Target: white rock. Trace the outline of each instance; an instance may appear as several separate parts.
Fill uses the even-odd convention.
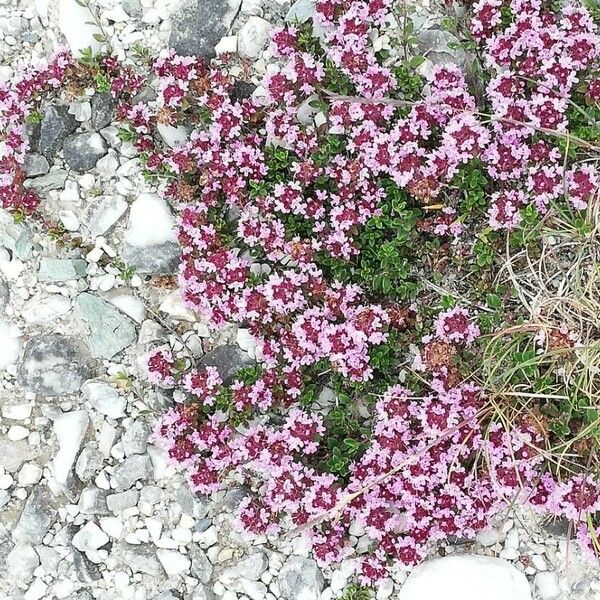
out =
[[[73,115],[78,122],[84,122],[91,118],[91,106],[90,102],[73,102],[69,108],[69,113]]]
[[[6,321],[0,320],[0,347],[2,350],[0,353],[0,371],[5,370],[11,365],[14,365],[17,361],[20,355],[21,349],[20,331],[16,326],[11,324]]]
[[[2,407],[2,416],[7,419],[14,420],[24,420],[30,417],[32,410],[32,404],[13,404],[11,405],[7,404]]]
[[[215,47],[215,51],[217,55],[228,54],[233,54],[237,52],[238,46],[238,39],[236,35],[226,36],[222,37]]]
[[[8,473],[3,473],[5,474],[0,475],[0,490],[7,490],[13,485],[14,481],[12,476]]]
[[[237,329],[236,340],[240,348],[249,354],[251,358],[255,358],[256,352],[257,342],[248,329],[242,328]]]
[[[271,27],[271,24],[263,18],[256,16],[251,16],[239,32],[238,41],[238,50],[241,55],[250,58],[257,58],[266,45]]]
[[[191,561],[185,556],[174,550],[160,549],[156,553],[159,560],[168,576],[180,575],[188,571],[191,565]]]
[[[120,538],[124,527],[123,522],[119,518],[115,517],[106,517],[100,519],[99,524],[103,531],[110,536],[116,539]]]
[[[46,323],[56,319],[68,313],[71,308],[71,301],[67,298],[59,294],[54,294],[43,298],[31,299],[25,303],[21,311],[21,315],[27,322],[35,324],[40,323]]]
[[[18,474],[18,481],[19,485],[24,486],[32,485],[38,483],[42,476],[42,468],[38,465],[34,463],[26,463],[21,469]]]
[[[28,429],[22,426],[18,425],[14,425],[9,428],[7,435],[8,439],[13,441],[17,441],[22,440],[28,437],[29,433]]]
[[[131,246],[141,248],[157,245],[169,242],[177,242],[174,217],[163,199],[154,194],[148,193],[143,193],[131,204],[129,224],[125,237],[125,242]]]
[[[140,323],[146,318],[146,309],[142,301],[127,291],[119,289],[114,291],[118,293],[110,294],[106,299],[135,321]]]
[[[81,54],[81,50],[91,47],[94,52],[98,51],[102,44],[94,38],[94,35],[101,35],[101,31],[93,22],[93,17],[89,10],[85,7],[80,5],[76,0],[58,0],[58,25],[60,30],[65,37],[71,50],[76,56]]]
[[[83,384],[82,388],[82,392],[84,396],[92,405],[99,412],[111,418],[116,419],[123,417],[126,405],[126,398],[118,393],[118,391],[107,383],[102,381],[90,380]]]
[[[89,423],[89,417],[85,411],[74,411],[59,415],[54,421],[53,429],[58,441],[59,449],[53,460],[54,474],[55,479],[61,486],[66,484],[77,455],[79,451]]]
[[[163,140],[171,147],[185,143],[188,138],[188,129],[184,126],[179,126],[175,127],[167,125],[158,122],[157,127],[158,131]]]
[[[115,22],[127,22],[130,18],[130,17],[119,3],[114,8],[104,13],[104,17],[109,20]]]
[[[75,213],[71,210],[59,210],[58,215],[60,220],[65,229],[65,230],[73,232],[78,230],[80,225],[79,219]]]
[[[554,600],[560,596],[560,588],[557,574],[553,572],[540,572],[535,577],[535,587],[537,592],[542,600]]]
[[[176,290],[167,295],[164,299],[159,308],[160,311],[165,313],[176,319],[192,322],[196,321],[196,317],[185,305],[179,292]]]
[[[509,563],[500,559],[483,556],[464,555],[462,556],[450,556],[425,562],[414,569],[401,589],[398,600],[426,600],[440,598],[444,600],[531,600],[530,588],[525,575]]]
[[[108,535],[97,525],[92,520],[85,524],[73,537],[72,542],[73,546],[84,553],[91,550],[96,550],[110,541]]]

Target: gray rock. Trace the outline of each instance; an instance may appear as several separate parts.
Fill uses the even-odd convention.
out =
[[[199,361],[199,366],[214,366],[225,383],[230,382],[240,370],[245,367],[254,363],[253,359],[236,345],[222,345],[203,356]]]
[[[38,335],[30,339],[25,348],[23,359],[18,372],[18,382],[23,388],[42,396],[56,396],[79,393],[82,383],[93,375],[93,370],[91,357],[76,338],[64,336],[59,334]]]
[[[282,597],[288,600],[318,600],[324,585],[324,578],[319,568],[314,560],[297,556],[290,556],[283,565],[278,576],[278,583]]]
[[[236,102],[251,97],[257,86],[251,82],[244,81],[240,80],[236,80],[233,85],[231,93],[231,97],[232,101]]]
[[[212,590],[208,586],[200,584],[191,592],[190,600],[215,600],[216,597]]]
[[[39,566],[40,562],[39,557],[32,545],[25,542],[20,542],[15,545],[6,558],[6,565],[7,571],[21,583],[27,584],[33,579],[33,571]]]
[[[422,29],[418,36],[418,43],[417,45],[419,54],[425,57],[435,65],[442,64],[455,63],[462,67],[466,65],[467,61],[466,54],[464,50],[457,48],[452,48],[451,44],[457,44],[459,41],[453,34],[446,30],[430,29]]]
[[[78,580],[83,583],[92,583],[101,579],[102,575],[97,565],[91,562],[85,555],[85,554],[75,549],[72,550],[73,558],[73,564],[75,569],[75,573]]]
[[[41,123],[37,122],[38,123],[26,123],[24,126],[24,136],[27,141],[31,152],[37,153],[39,149],[39,145],[41,129]]]
[[[36,450],[25,440],[10,440],[0,438],[0,465],[7,471],[11,473],[17,472],[25,462],[26,462],[36,457]]]
[[[0,278],[0,314],[6,313],[5,312],[10,299],[10,293],[8,285],[6,281],[2,278]]]
[[[173,590],[168,590],[163,592],[162,592],[155,596],[153,596],[151,600],[181,600],[182,596],[177,591]]]
[[[210,507],[210,500],[206,497],[200,496],[192,493],[188,486],[181,486],[176,492],[177,501],[183,512],[197,519],[202,518],[207,515]]]
[[[83,173],[94,168],[99,159],[107,154],[108,148],[104,139],[99,133],[82,133],[70,136],[64,141],[63,148],[64,159],[71,168],[80,173]]]
[[[210,58],[214,56],[214,47],[228,31],[241,5],[241,0],[213,0],[209,3],[204,0],[185,0],[177,13],[172,16],[172,31],[169,41],[169,46],[175,49],[178,54],[187,55],[193,55]]]
[[[95,93],[91,99],[91,108],[92,112],[91,117],[91,124],[94,130],[98,130],[107,126],[111,123],[115,106],[115,102],[110,93]]]
[[[136,545],[126,544],[122,544],[119,549],[122,556],[122,562],[128,566],[134,573],[143,573],[155,577],[164,576],[164,571],[156,555],[155,548],[152,544],[142,544]]]
[[[88,202],[84,217],[84,223],[91,237],[96,237],[105,234],[124,214],[128,207],[127,202],[122,198],[118,196],[105,196]]]
[[[63,169],[56,169],[51,171],[46,175],[32,179],[29,179],[24,182],[25,187],[32,189],[41,196],[45,195],[50,191],[64,188],[68,173]]]
[[[268,566],[268,559],[265,553],[261,551],[256,551],[240,561],[228,570],[237,577],[241,577],[255,581],[259,580],[261,575],[265,572]]]
[[[3,508],[10,501],[11,497],[10,493],[8,491],[4,490],[0,490],[0,508]]]
[[[89,591],[85,590],[80,590],[78,591],[72,595],[72,600],[94,600],[93,596],[92,595]]]
[[[37,486],[33,490],[28,498],[15,528],[12,533],[12,539],[29,543],[35,545],[41,544],[44,537],[49,530],[57,514],[57,510],[55,506],[54,501],[47,488],[43,486]]]
[[[163,501],[165,493],[162,488],[152,485],[147,485],[142,487],[140,491],[140,499],[144,502],[154,505],[159,503]]]
[[[50,168],[48,161],[42,154],[26,154],[23,164],[23,170],[27,178],[35,177],[47,174]]]
[[[134,267],[138,273],[155,274],[172,274],[179,262],[180,250],[176,233],[176,225],[172,210],[164,199],[153,193],[141,193],[130,206],[128,225],[123,240],[122,260],[127,264]]]
[[[83,489],[80,496],[78,504],[81,513],[89,515],[106,515],[111,514],[107,504],[108,490],[104,490],[96,487],[89,487]]]
[[[125,12],[130,16],[134,18],[142,17],[142,9],[141,4],[139,0],[122,0],[122,5]]]
[[[0,208],[0,247],[3,247],[12,252],[15,256],[21,260],[26,260],[30,258],[33,250],[33,240],[31,232],[28,226],[23,223],[16,223],[14,217],[6,210]]]
[[[87,482],[94,478],[101,469],[103,465],[103,455],[99,450],[96,442],[92,442],[84,447],[77,460],[75,467],[75,471],[79,479],[83,482]]]
[[[39,147],[39,151],[50,161],[54,158],[55,154],[62,148],[64,140],[78,128],[79,124],[73,115],[69,113],[69,106],[49,106],[44,112],[40,128]]]
[[[129,456],[137,454],[143,454],[146,450],[148,443],[148,438],[151,432],[150,428],[145,422],[138,420],[125,430],[121,439],[122,446],[126,456]]]
[[[38,275],[39,280],[45,282],[59,282],[84,278],[86,276],[87,262],[82,259],[63,259],[48,257],[41,257]]]
[[[197,545],[193,545],[190,549],[188,556],[191,560],[191,575],[203,584],[207,584],[210,582],[213,572],[213,567],[205,552]]]
[[[123,510],[137,505],[139,498],[139,492],[134,489],[123,492],[109,495],[107,498],[107,505],[109,510],[115,513],[121,512]]]
[[[128,458],[122,463],[115,468],[114,475],[118,488],[122,490],[126,490],[130,488],[138,481],[148,479],[151,475],[153,471],[151,458],[147,455],[135,455]]]
[[[297,0],[292,5],[286,14],[285,21],[289,23],[299,22],[301,23],[305,23],[311,19],[313,23],[312,30],[313,35],[322,39],[326,31],[324,27],[313,20],[316,13],[316,0]]]
[[[134,321],[108,302],[97,296],[89,293],[82,293],[76,298],[74,311],[76,316],[86,323],[90,331],[90,336],[87,341],[93,357],[110,359],[133,343],[136,338],[136,330]]]

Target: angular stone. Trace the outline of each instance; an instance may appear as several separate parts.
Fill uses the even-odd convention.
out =
[[[202,357],[198,362],[200,366],[214,366],[225,383],[231,380],[243,368],[250,365],[254,362],[249,356],[236,345],[224,345],[216,348]]]
[[[241,29],[238,35],[238,51],[241,56],[257,59],[267,44],[269,37],[269,33],[272,26],[268,21],[258,16],[251,16]]]
[[[6,570],[21,583],[28,584],[33,577],[33,573],[40,563],[39,557],[32,545],[24,542],[18,542],[13,548],[6,558]]]
[[[73,565],[75,569],[75,573],[78,580],[83,583],[92,583],[101,579],[102,575],[97,565],[91,562],[85,555],[85,554],[73,548]]]
[[[185,0],[177,13],[172,16],[172,30],[168,45],[175,49],[178,54],[185,55],[195,55],[201,57],[209,58],[215,55],[214,48],[221,38],[226,35],[241,5],[241,0],[213,0],[209,3],[204,0]]]
[[[114,419],[123,418],[126,405],[126,398],[120,394],[117,390],[105,382],[97,380],[91,380],[84,383],[81,390],[85,399],[89,401],[96,410],[102,414]]]
[[[75,314],[86,323],[90,331],[90,336],[87,341],[93,357],[110,359],[133,343],[136,338],[136,332],[135,323],[115,307],[98,296],[88,293],[81,293],[75,301]]]
[[[14,473],[18,471],[25,462],[35,458],[36,452],[34,448],[25,440],[10,440],[0,438],[0,466],[10,473]]]
[[[103,464],[103,455],[99,450],[96,442],[92,442],[85,446],[78,457],[75,467],[75,471],[79,479],[83,482],[91,481],[102,468]]]
[[[233,85],[233,88],[231,93],[231,97],[234,102],[242,100],[251,97],[255,90],[256,90],[257,86],[251,82],[248,82],[240,80],[236,80]]]
[[[3,247],[12,252],[15,256],[21,260],[26,260],[30,258],[33,250],[33,241],[31,232],[28,226],[23,223],[16,223],[14,217],[6,210],[0,208],[0,247]]]
[[[32,189],[41,196],[45,195],[50,191],[64,188],[66,180],[68,175],[66,170],[60,169],[56,169],[43,176],[26,180],[24,184],[26,188]]]
[[[94,200],[90,200],[87,206],[84,218],[84,222],[88,230],[91,237],[96,237],[105,234],[124,214],[128,207],[127,202],[122,198],[118,196],[104,196]]]
[[[265,572],[268,566],[268,559],[265,553],[261,551],[256,551],[240,561],[228,570],[234,573],[236,577],[241,577],[255,581],[259,580],[261,575]]]
[[[54,476],[57,482],[61,485],[66,485],[68,481],[77,456],[79,452],[89,424],[89,417],[85,411],[72,411],[60,415],[54,420],[53,429],[58,442],[59,448],[55,455],[53,460]]]
[[[111,514],[107,504],[108,491],[95,487],[90,487],[82,489],[78,504],[80,512],[84,514],[95,515],[106,515]]]
[[[94,130],[98,130],[107,126],[111,123],[115,106],[115,102],[110,93],[95,93],[91,99],[91,108],[92,112],[91,117],[91,124]]]
[[[59,282],[80,279],[86,276],[87,262],[82,259],[63,259],[48,257],[41,257],[38,275],[39,280],[45,282]]]
[[[146,450],[148,443],[148,438],[150,435],[151,431],[148,425],[139,419],[130,426],[126,428],[121,439],[122,446],[126,456],[129,456],[137,454],[143,454]]]
[[[51,106],[45,109],[41,123],[39,143],[39,150],[50,162],[62,147],[64,140],[72,133],[76,130],[79,124],[73,115],[69,113],[69,107],[65,105]]]
[[[32,298],[25,303],[21,311],[21,315],[26,322],[30,323],[48,323],[64,315],[70,311],[71,307],[71,303],[70,299],[59,294],[53,294],[46,297],[38,298]]]
[[[419,54],[425,57],[435,65],[454,63],[462,67],[466,66],[467,60],[465,51],[458,48],[452,48],[451,46],[460,42],[453,34],[446,30],[430,29],[423,29],[419,34],[418,48]]]
[[[47,174],[50,168],[48,161],[42,154],[29,154],[25,156],[23,164],[23,170],[27,178],[36,177]]]
[[[122,544],[119,549],[122,554],[122,562],[128,566],[134,573],[143,573],[155,577],[164,576],[164,571],[156,555],[155,549],[152,544],[141,544],[137,545],[126,544]]]
[[[319,600],[324,584],[324,578],[319,568],[314,560],[297,556],[290,556],[283,565],[278,576],[278,583],[282,597],[288,600]],[[420,599],[424,600],[425,596]]]
[[[83,173],[94,168],[99,159],[107,154],[108,148],[104,139],[99,133],[82,133],[70,136],[64,141],[63,148],[64,159],[71,168],[80,173]]]
[[[152,461],[148,455],[135,455],[125,460],[115,468],[114,477],[117,483],[118,489],[125,490],[129,489],[138,481],[148,479],[152,473]]]
[[[10,293],[9,289],[8,284],[3,278],[0,278],[0,315],[4,313],[9,302],[10,298]]]
[[[137,505],[139,498],[139,492],[134,489],[123,492],[109,495],[107,498],[107,505],[109,510],[115,513],[118,513],[126,509]]]
[[[180,250],[175,231],[175,222],[172,212],[164,200],[153,194],[146,193],[141,195],[131,204],[128,227],[125,235],[122,255],[125,263],[134,267],[138,273],[147,274],[169,274],[174,272],[179,262]]]
[[[191,565],[189,558],[175,550],[163,549],[157,549],[157,556],[160,562],[168,576],[173,576],[182,575],[188,571]]]
[[[44,537],[49,530],[57,514],[57,512],[54,501],[47,488],[43,486],[37,486],[31,493],[28,498],[15,528],[12,533],[13,539],[29,543],[35,545],[41,544]]]
[[[74,536],[72,540],[73,547],[82,552],[87,552],[93,550],[97,550],[109,542],[109,537],[101,528],[92,521],[88,521]]]
[[[84,380],[90,378],[93,374],[92,359],[76,338],[64,336],[59,334],[38,335],[30,339],[25,348],[23,359],[18,372],[18,381],[21,386],[29,391],[44,396],[53,396],[68,395],[78,393]]]
[[[508,562],[501,559],[485,556],[461,555],[429,560],[421,564],[413,570],[400,590],[398,600],[422,600],[426,598],[443,598],[447,600],[531,600],[530,586],[524,574]]]
[[[215,600],[216,596],[215,595],[209,586],[204,585],[200,584],[193,590],[189,600]]]
[[[191,575],[203,584],[207,584],[210,582],[213,572],[213,567],[205,552],[196,545],[193,545],[189,552],[189,556],[191,560]]]

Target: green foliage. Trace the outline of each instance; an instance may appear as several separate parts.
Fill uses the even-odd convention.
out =
[[[341,600],[369,600],[373,597],[370,589],[364,586],[357,584],[350,584],[345,590],[343,595],[341,596]]]

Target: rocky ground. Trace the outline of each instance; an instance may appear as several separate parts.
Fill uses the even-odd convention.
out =
[[[18,225],[8,213],[0,210],[0,598],[33,600],[58,598],[238,600],[328,600],[342,595],[348,584],[349,563],[332,570],[319,570],[301,539],[278,544],[267,540],[248,541],[235,531],[233,513],[245,489],[235,487],[210,499],[195,497],[148,439],[155,414],[171,402],[168,395],[145,383],[137,360],[153,346],[168,341],[174,349],[233,373],[246,359],[243,331],[225,330],[215,337],[179,303],[171,275],[179,258],[170,209],[141,176],[140,165],[131,146],[119,140],[109,97],[91,92],[87,100],[44,110],[41,124],[31,129],[32,153],[26,165],[30,185],[44,195],[42,218]],[[126,57],[140,44],[156,51],[169,45],[187,53],[236,52],[253,61],[258,78],[268,59],[263,53],[270,26],[290,15],[308,18],[312,0],[299,0],[291,8],[289,0],[194,0],[100,0],[92,4],[97,21],[75,0],[0,1],[0,78],[9,78],[23,66],[39,61],[66,40],[73,49],[99,45],[93,35],[101,30],[118,56]],[[592,567],[582,561],[559,523],[544,527],[530,515],[513,512],[493,530],[482,534],[476,544],[443,547],[440,554],[476,554],[503,558],[527,575],[534,598],[600,599],[600,580]],[[435,29],[435,19],[423,20],[422,46],[438,57],[450,53],[446,36]],[[408,573],[399,572],[375,591],[377,599],[396,598]],[[402,599],[415,600],[406,585]]]

